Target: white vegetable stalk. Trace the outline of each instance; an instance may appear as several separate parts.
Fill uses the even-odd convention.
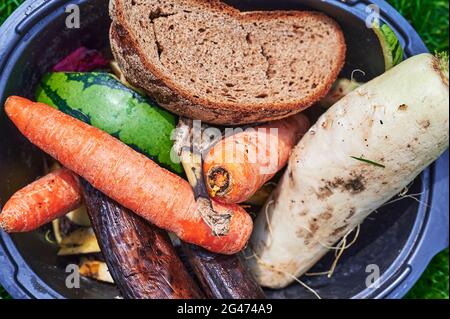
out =
[[[368,215],[401,191],[449,147],[449,108],[448,63],[446,72],[438,60],[429,54],[423,54],[409,59],[346,96],[327,111],[304,137],[294,151],[283,179],[257,219],[249,247],[256,256],[250,259],[250,265],[261,286],[276,288],[285,287],[293,281],[293,276],[301,276],[329,251],[326,247],[333,246],[347,233],[361,223]]]

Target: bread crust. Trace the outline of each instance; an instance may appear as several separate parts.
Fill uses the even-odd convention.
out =
[[[284,118],[302,111],[317,102],[328,93],[341,70],[345,62],[346,47],[344,36],[338,24],[323,13],[300,11],[241,12],[217,0],[195,0],[195,2],[205,6],[209,9],[234,16],[238,19],[250,21],[269,19],[277,19],[296,16],[301,17],[308,15],[313,15],[327,20],[335,29],[338,39],[340,51],[335,53],[337,62],[331,72],[328,83],[324,83],[320,89],[306,99],[302,99],[289,103],[271,103],[249,104],[230,102],[213,102],[201,97],[195,97],[189,92],[178,87],[174,81],[163,74],[147,59],[145,53],[140,49],[135,36],[124,16],[121,0],[110,0],[110,15],[113,21],[110,31],[110,41],[113,54],[128,81],[133,85],[142,88],[163,107],[176,114],[186,117],[201,120],[207,123],[222,125],[238,125],[265,122]]]

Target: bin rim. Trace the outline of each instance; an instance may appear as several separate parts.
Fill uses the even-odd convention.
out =
[[[393,299],[402,298],[413,286],[420,277],[433,257],[449,246],[449,197],[449,150],[422,173],[423,189],[427,202],[421,201],[418,210],[418,216],[412,231],[405,246],[392,264],[383,274],[381,279],[383,283],[378,289],[366,289],[352,298],[386,298]],[[51,20],[56,11],[66,4],[81,4],[88,0],[26,0],[0,27],[0,42],[2,46],[0,53],[0,98],[7,80],[4,76],[4,70],[14,56],[17,48],[26,35],[31,32],[37,23],[47,20]],[[30,267],[21,256],[10,236],[4,232],[0,230],[0,284],[13,298],[22,299],[32,299],[36,298],[49,299],[55,298],[60,299],[65,298],[45,283]],[[367,17],[367,12],[362,11],[360,7],[375,4],[380,8],[381,20],[389,24],[395,32],[402,34],[403,38],[407,39],[404,49],[407,57],[423,53],[429,52],[421,38],[405,18],[384,0],[349,0],[345,2],[338,0],[322,0],[362,18]]]

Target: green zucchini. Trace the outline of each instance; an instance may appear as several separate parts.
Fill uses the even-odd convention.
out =
[[[36,97],[37,101],[50,105],[80,120],[98,128],[108,133],[142,153],[148,156],[162,166],[178,174],[183,172],[181,164],[172,162],[170,154],[174,143],[171,138],[172,131],[176,128],[177,120],[176,116],[150,103],[148,99],[124,85],[113,74],[96,72],[88,73],[71,73],[57,72],[45,75],[38,87]]]

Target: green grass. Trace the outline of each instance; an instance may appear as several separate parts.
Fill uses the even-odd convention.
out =
[[[412,290],[408,294],[405,298],[410,299],[449,299],[449,251],[448,249],[435,257],[418,282]]]
[[[22,0],[0,0],[0,25],[4,22],[9,15],[24,1]]]
[[[419,33],[424,40],[430,51],[449,51],[449,0],[387,0],[404,16],[409,20]],[[449,252],[448,249],[434,258],[430,265],[414,288],[410,292],[407,297],[413,299],[449,299]],[[0,24],[2,24],[11,13],[23,0],[0,0]],[[8,297],[7,293],[0,286],[0,298]]]
[[[449,0],[388,0],[400,13],[410,21],[432,52],[437,51],[449,51]]]
[[[0,287],[0,299],[10,299],[10,297],[2,287]]]

